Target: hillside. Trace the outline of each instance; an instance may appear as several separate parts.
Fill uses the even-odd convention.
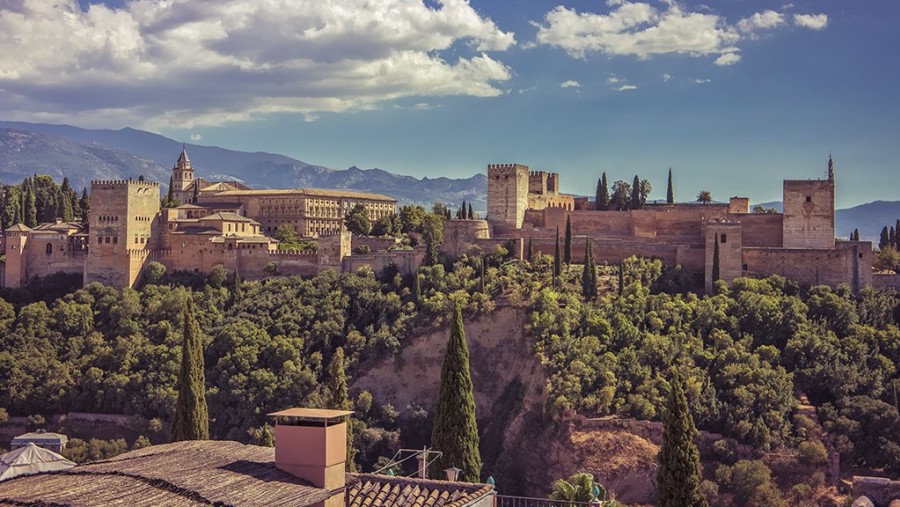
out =
[[[187,143],[188,151],[198,176],[210,179],[240,180],[254,188],[279,188],[302,187],[335,188],[380,193],[396,197],[402,203],[429,205],[434,202],[459,203],[464,199],[480,210],[486,209],[486,175],[479,174],[467,179],[425,178],[397,175],[381,169],[361,169],[354,166],[344,170],[331,169],[281,155],[262,152],[253,153]],[[66,173],[72,180],[89,181],[94,175],[98,157],[107,162],[103,167],[107,177],[136,176],[135,167],[128,157],[144,160],[156,167],[171,169],[183,143],[155,134],[130,128],[118,130],[93,130],[64,125],[35,124],[19,122],[0,122],[0,145],[17,143],[8,132],[12,129],[44,140],[43,144],[30,146],[27,151],[10,151],[0,161],[0,176],[17,181],[36,172],[61,171],[60,167],[66,167]],[[166,170],[143,173],[166,184],[169,176]],[[117,154],[104,157],[91,156],[96,152]],[[29,169],[42,167],[48,168],[38,171]]]

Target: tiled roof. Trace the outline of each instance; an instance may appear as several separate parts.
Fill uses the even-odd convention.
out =
[[[249,223],[258,224],[258,222],[246,217],[230,212],[217,212],[201,218],[200,221],[209,220],[220,220],[231,221],[244,222]]]
[[[309,188],[299,188],[295,189],[266,189],[244,190],[235,190],[225,191],[214,194],[216,197],[227,196],[231,197],[250,196],[302,195],[313,198],[318,197],[328,197],[390,201],[396,201],[396,199],[382,194],[369,193],[346,190],[320,189]]]
[[[347,507],[381,507],[394,506],[417,507],[464,507],[493,492],[493,486],[485,484],[478,484],[407,478],[372,474],[347,474],[358,481],[350,484],[347,494]]]
[[[13,232],[27,232],[31,230],[32,229],[28,227],[23,224],[19,223],[6,228],[7,233],[8,232],[12,231]]]

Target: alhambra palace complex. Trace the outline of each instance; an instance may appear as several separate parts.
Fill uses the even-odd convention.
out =
[[[83,273],[85,284],[97,281],[116,287],[134,287],[149,262],[158,261],[171,270],[210,271],[216,264],[239,273],[243,279],[258,279],[277,274],[313,275],[327,269],[349,272],[367,264],[377,271],[393,263],[403,274],[415,271],[424,259],[424,248],[392,249],[394,239],[352,237],[342,226],[343,217],[357,202],[364,205],[371,220],[396,212],[396,200],[382,195],[344,191],[310,189],[253,190],[235,182],[210,182],[197,177],[184,149],[173,169],[174,196],[185,205],[160,210],[160,184],[134,180],[92,181],[89,233],[84,233],[80,224],[46,224],[30,229],[20,224],[6,230],[5,287],[20,287],[30,279],[58,272]],[[743,275],[781,275],[804,284],[849,284],[855,291],[873,283],[871,242],[835,241],[834,164],[829,158],[827,180],[784,180],[784,213],[749,213],[749,198],[735,197],[728,203],[648,204],[644,209],[628,211],[597,211],[590,200],[560,193],[558,173],[534,172],[519,164],[488,165],[488,220],[447,220],[442,251],[449,256],[506,247],[520,260],[529,240],[535,251],[553,254],[558,233],[570,218],[573,232],[573,258],[581,260],[586,239],[591,241],[597,261],[614,263],[632,255],[660,258],[665,264],[705,271],[707,288],[711,288],[714,242],[719,241],[720,278],[729,281]],[[270,235],[280,224],[292,224],[302,237],[318,240],[317,251],[284,251]],[[353,250],[364,243],[373,251],[361,255]]]

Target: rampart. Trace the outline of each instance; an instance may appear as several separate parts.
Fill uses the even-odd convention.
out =
[[[855,242],[843,241],[835,244],[835,249],[766,248],[746,247],[742,250],[743,260],[743,269],[746,274],[764,276],[775,274],[809,285],[817,285],[822,284],[836,286],[842,283],[848,283],[852,290],[856,291],[867,285],[871,285],[873,280],[871,272],[872,256],[871,242]]]
[[[457,257],[468,252],[469,247],[474,244],[479,240],[490,238],[490,232],[487,220],[449,220],[444,222],[444,239],[441,248],[442,252],[451,257]]]
[[[375,252],[367,254],[360,254],[344,257],[341,268],[343,272],[355,272],[360,268],[364,266],[370,266],[376,274],[380,274],[386,268],[392,264],[395,265],[401,274],[406,275],[414,273],[424,263],[426,249],[423,245],[410,250],[395,250],[384,252]]]
[[[373,252],[387,250],[392,247],[394,247],[397,243],[396,239],[392,237],[385,238],[379,237],[360,236],[354,235],[351,239],[351,247],[353,251],[362,246],[367,246]]]
[[[878,288],[891,288],[900,289],[900,274],[895,274],[877,273],[872,275],[872,286]]]

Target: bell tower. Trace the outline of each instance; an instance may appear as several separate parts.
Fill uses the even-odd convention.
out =
[[[192,197],[192,186],[194,183],[194,171],[184,145],[182,151],[172,170],[172,181],[174,197],[182,203],[189,203]]]

